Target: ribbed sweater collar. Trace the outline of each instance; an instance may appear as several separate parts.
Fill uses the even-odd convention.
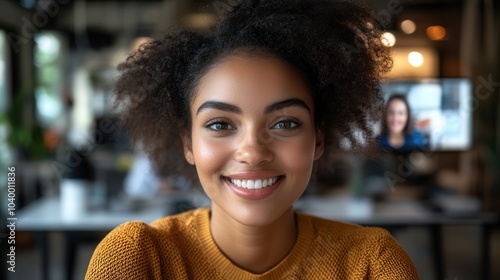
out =
[[[240,268],[234,264],[223,254],[215,243],[211,234],[209,218],[210,210],[207,208],[197,213],[197,231],[199,234],[201,245],[204,249],[204,253],[207,259],[224,279],[230,279],[252,280],[257,279],[280,279],[297,269],[310,247],[314,235],[312,225],[310,219],[306,216],[296,213],[296,218],[298,226],[298,234],[296,242],[287,257],[270,270],[262,274],[254,274]]]

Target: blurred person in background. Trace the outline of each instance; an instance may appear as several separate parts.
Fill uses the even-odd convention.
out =
[[[377,136],[377,140],[381,147],[386,150],[391,151],[408,152],[416,150],[425,150],[429,147],[428,142],[421,133],[414,129],[413,122],[412,124],[411,109],[405,95],[401,94],[395,94],[390,97],[386,103],[385,112],[385,117],[382,126],[381,134]]]

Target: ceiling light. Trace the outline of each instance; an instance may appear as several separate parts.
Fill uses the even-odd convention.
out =
[[[423,55],[419,52],[413,51],[414,52],[410,52],[408,56],[408,60],[410,64],[411,65],[415,67],[419,67],[423,65],[424,59]]]
[[[416,24],[411,20],[408,19],[401,22],[400,27],[403,32],[407,34],[411,34],[415,32],[416,30]]]
[[[387,47],[391,47],[395,45],[396,41],[395,35],[389,32],[386,32],[381,35],[381,41],[383,45]]]
[[[446,37],[446,30],[443,26],[437,25],[433,26],[429,26],[426,30],[427,35],[431,40],[436,41],[444,40]]]

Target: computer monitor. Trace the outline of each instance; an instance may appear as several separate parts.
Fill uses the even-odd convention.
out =
[[[386,103],[394,95],[399,95],[405,97],[410,108],[412,123],[409,124],[414,132],[420,134],[425,142],[425,148],[434,151],[461,151],[469,149],[472,144],[472,122],[473,114],[472,85],[470,80],[465,78],[441,78],[437,79],[390,80],[382,83],[382,90]],[[383,133],[382,128],[378,133]],[[387,123],[387,115],[384,119]]]

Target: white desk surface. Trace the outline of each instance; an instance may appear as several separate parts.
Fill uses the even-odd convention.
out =
[[[61,213],[60,201],[58,197],[46,197],[38,200],[30,204],[17,212],[17,229],[29,231],[44,230],[98,230],[110,230],[125,222],[135,220],[140,220],[149,223],[165,215],[167,207],[161,207],[157,205],[145,208],[139,211],[115,211],[111,212],[102,210],[96,211],[89,210],[89,211],[77,219],[71,220],[63,219]]]
[[[365,200],[357,200],[349,196],[342,195],[330,197],[319,197],[309,196],[300,200],[296,203],[295,208],[302,212],[328,219],[367,225],[401,225],[456,224],[464,225],[469,224],[492,223],[497,219],[496,214],[481,214],[468,217],[455,218],[432,212],[417,201],[406,199],[376,203]],[[89,211],[81,217],[72,221],[62,219],[59,197],[46,197],[38,200],[18,211],[17,229],[24,231],[35,231],[40,230],[44,231],[87,230],[110,230],[125,222],[133,220],[139,220],[149,223],[168,214],[168,201],[156,200],[139,211]]]
[[[373,224],[397,224],[410,222],[415,224],[426,223],[432,218],[432,213],[420,204],[411,200],[383,202],[384,203],[375,203],[366,199],[358,199],[347,196],[339,196],[337,197],[312,197],[304,198],[296,204],[296,208],[302,212],[328,219],[368,225]]]

